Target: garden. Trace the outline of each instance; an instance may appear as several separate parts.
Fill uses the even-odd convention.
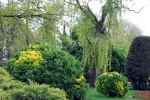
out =
[[[1,0],[0,5],[0,100],[109,100],[150,100],[150,37],[146,36],[142,36],[142,30],[137,26],[122,17],[126,11],[137,12],[124,5],[124,2],[132,3],[132,0]],[[94,3],[98,4],[97,10],[100,10],[96,14],[92,8]]]
[[[23,48],[16,52],[15,52],[13,57],[7,61],[6,65],[0,68],[0,99],[3,100],[21,100],[19,99],[28,100],[32,99],[41,100],[68,100],[66,99],[73,100],[106,100],[110,99],[114,100],[118,99],[119,100],[134,100],[139,99],[150,100],[150,94],[149,89],[150,87],[148,83],[149,81],[149,70],[141,70],[141,65],[144,69],[145,66],[140,63],[133,63],[139,61],[138,54],[144,51],[144,54],[142,53],[141,56],[150,57],[145,54],[147,49],[143,48],[139,48],[140,45],[147,47],[150,42],[150,37],[145,37],[139,36],[141,37],[136,37],[133,41],[131,46],[129,52],[127,59],[127,63],[128,67],[125,68],[125,74],[116,71],[104,72],[97,76],[95,82],[94,81],[95,88],[89,87],[87,80],[84,73],[84,68],[81,62],[71,55],[63,50],[58,49],[47,45],[48,44],[36,45],[30,45],[27,47]],[[131,69],[137,70],[137,73],[132,73]],[[143,62],[148,60],[142,60]]]

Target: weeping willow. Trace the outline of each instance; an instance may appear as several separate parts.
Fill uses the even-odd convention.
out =
[[[83,60],[84,64],[88,64],[91,67],[95,66],[97,68],[97,72],[100,72],[100,70],[106,71],[112,67],[110,66],[111,60],[111,51],[112,47],[116,42],[115,38],[119,35],[118,34],[122,32],[122,29],[120,28],[118,23],[121,15],[122,5],[122,1],[124,0],[102,0],[98,2],[102,2],[105,4],[100,8],[101,12],[101,13],[97,18],[90,9],[85,9],[87,8],[83,5],[82,7],[79,3],[80,8],[82,12],[81,18],[78,23],[78,24],[74,26],[76,30],[75,30],[77,33],[79,41],[79,44],[83,46]],[[99,32],[97,29],[98,24],[101,29]],[[105,29],[104,32],[102,34],[103,29]],[[100,18],[101,16],[101,19],[97,19]],[[102,25],[102,26],[99,25],[103,24]]]

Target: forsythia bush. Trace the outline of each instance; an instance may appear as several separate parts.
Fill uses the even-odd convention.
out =
[[[126,77],[125,77],[117,72],[107,72],[109,73],[105,73],[97,77],[95,84],[97,91],[101,93],[109,96],[112,97],[118,96],[119,97],[125,96],[126,93],[128,89],[128,83]]]
[[[27,79],[31,79],[40,84],[48,84],[53,87],[62,89],[66,92],[68,100],[83,100],[85,99],[88,86],[86,83],[86,81],[83,75],[83,71],[84,69],[80,61],[77,60],[72,56],[68,53],[62,50],[51,47],[47,45],[30,45],[29,47],[25,48],[20,51],[16,52],[13,58],[8,61],[5,67],[6,70],[15,78],[24,82],[28,82]],[[78,78],[78,84],[77,81],[76,81]]]

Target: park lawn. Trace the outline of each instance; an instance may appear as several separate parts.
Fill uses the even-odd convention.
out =
[[[84,100],[142,100],[140,99],[134,98],[132,97],[134,93],[141,92],[137,90],[129,90],[126,94],[126,96],[122,97],[108,97],[97,92],[96,89],[90,88],[89,88],[86,99]]]

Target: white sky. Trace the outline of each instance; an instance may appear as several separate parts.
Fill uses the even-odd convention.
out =
[[[130,9],[134,9],[135,11],[139,11],[143,6],[144,8],[139,12],[141,13],[135,13],[130,11],[126,12],[125,16],[123,17],[128,20],[134,24],[140,27],[143,32],[142,34],[148,36],[150,36],[150,11],[149,13],[150,9],[150,0],[132,0],[135,2],[131,4],[133,5],[131,6],[132,5],[128,6],[132,8]]]

